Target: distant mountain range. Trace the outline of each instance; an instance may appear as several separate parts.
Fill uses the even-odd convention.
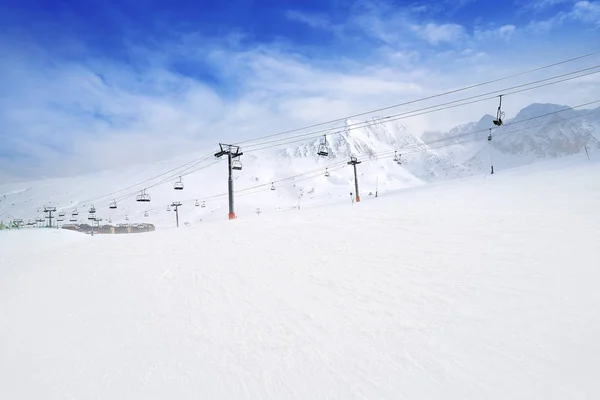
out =
[[[328,133],[328,157],[318,157],[317,152],[322,138],[311,139],[304,142],[252,152],[247,150],[242,158],[243,170],[234,172],[236,190],[242,190],[236,201],[236,207],[246,214],[252,213],[257,209],[286,209],[347,199],[354,188],[353,170],[346,163],[353,155],[363,162],[357,167],[362,196],[443,180],[489,172],[491,158],[497,171],[545,160],[579,154],[583,158],[586,150],[592,155],[600,154],[600,108],[593,110],[577,110],[555,104],[532,104],[519,112],[515,118],[504,121],[504,127],[494,127],[491,115],[485,115],[478,121],[458,126],[446,132],[427,132],[419,138],[396,121],[374,118],[367,121],[348,119],[343,129]],[[86,217],[85,210],[94,204],[100,216],[124,223],[126,215],[132,221],[171,225],[173,217],[165,208],[174,200],[183,201],[182,213],[193,223],[212,218],[221,218],[227,207],[226,166],[221,163],[184,176],[185,190],[174,192],[171,181],[154,186],[165,177],[149,179],[187,162],[194,156],[188,156],[147,165],[136,165],[115,170],[70,177],[0,185],[0,221],[15,218],[30,220],[42,216],[39,210],[49,203],[69,213],[78,207],[82,219]],[[135,192],[148,187],[153,200],[149,205],[135,202]],[[108,210],[108,203],[117,196],[118,210]],[[113,195],[106,195],[145,180],[150,180]],[[196,207],[195,202],[205,200],[207,207]],[[492,141],[487,140],[491,129]]]

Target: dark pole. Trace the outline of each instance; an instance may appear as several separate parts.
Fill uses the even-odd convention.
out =
[[[358,161],[356,157],[351,157],[351,161],[348,162],[348,165],[353,165],[355,181],[355,190],[356,202],[360,202],[359,190],[358,183],[356,165],[361,163],[362,162]]]
[[[360,198],[359,193],[357,176],[356,163],[354,165],[353,163],[355,182],[355,188],[356,198],[356,202],[360,202]]]
[[[493,176],[494,172],[494,169],[492,155],[492,147],[491,143],[492,139],[492,129],[490,128],[489,130],[490,132],[488,137],[489,145],[490,159],[491,173]],[[501,103],[501,98],[503,97],[500,97],[500,101]]]
[[[235,219],[234,204],[233,192],[234,192],[233,186],[232,171],[232,155],[230,150],[227,154],[228,156],[228,183],[229,205],[229,219]]]
[[[176,214],[176,223],[177,229],[179,226],[179,224],[178,209],[180,205],[181,207],[182,203],[178,202],[174,202],[170,205],[173,207]]]
[[[230,220],[236,218],[234,207],[234,193],[232,173],[232,169],[241,170],[241,163],[234,168],[232,160],[237,157],[239,158],[243,154],[238,146],[228,144],[224,144],[220,143],[220,152],[215,153],[215,157],[219,158],[227,154],[228,160],[228,184],[229,206],[229,212],[228,216]]]

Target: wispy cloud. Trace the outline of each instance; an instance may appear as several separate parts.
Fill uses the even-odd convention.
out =
[[[559,11],[554,15],[545,19],[537,20],[533,20],[528,24],[527,29],[535,33],[541,34],[549,32],[562,26],[569,23],[582,23],[594,28],[600,28],[600,1],[577,1],[569,9]]]
[[[306,24],[314,28],[330,29],[332,27],[331,22],[326,16],[322,15],[313,14],[305,13],[301,11],[297,10],[287,10],[285,14],[288,19]]]

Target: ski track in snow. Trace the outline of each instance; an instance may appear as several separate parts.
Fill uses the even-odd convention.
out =
[[[600,397],[595,366],[600,355],[600,328],[598,279],[600,214],[600,162],[516,169],[490,177],[477,177],[414,188],[366,200],[353,206],[349,202],[136,235],[93,236],[58,230],[30,230],[0,232],[0,399],[42,398],[247,399],[295,399],[318,398],[355,399],[555,399]]]

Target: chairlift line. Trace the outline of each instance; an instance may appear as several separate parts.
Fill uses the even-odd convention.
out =
[[[351,118],[354,118],[399,107],[437,98],[491,84],[505,80],[510,79],[528,74],[574,61],[600,54],[600,50],[590,53],[538,67],[510,75],[456,89],[400,103],[347,116],[311,125],[293,129],[239,142],[237,144],[253,142],[263,139],[279,136],[291,133],[339,122],[345,121]]]

